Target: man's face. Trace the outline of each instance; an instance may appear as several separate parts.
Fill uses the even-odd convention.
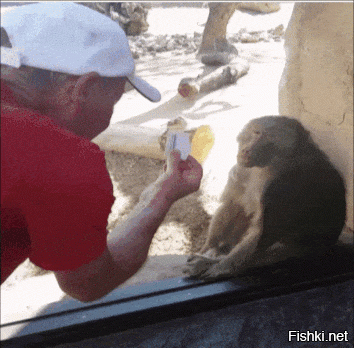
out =
[[[119,100],[124,92],[126,77],[118,77],[116,78],[100,78],[98,82],[91,85],[87,90],[87,95],[84,103],[82,103],[79,113],[75,119],[74,124],[75,133],[83,136],[92,139],[106,129],[109,125],[114,106]]]

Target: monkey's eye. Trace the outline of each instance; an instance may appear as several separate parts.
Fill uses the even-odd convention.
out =
[[[259,135],[261,135],[261,131],[257,130],[254,130],[254,134]]]

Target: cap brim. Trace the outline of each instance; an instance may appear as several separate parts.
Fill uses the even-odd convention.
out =
[[[142,79],[134,75],[130,75],[126,77],[128,80],[135,89],[141,94],[148,99],[153,102],[157,102],[161,100],[161,95],[159,91],[155,88]]]

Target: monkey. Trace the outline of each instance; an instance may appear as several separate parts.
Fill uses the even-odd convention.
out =
[[[285,116],[263,116],[252,120],[246,125],[237,137],[238,146],[237,163],[230,171],[228,180],[220,199],[221,204],[211,220],[205,243],[199,253],[193,255],[188,259],[184,272],[191,277],[210,280],[237,275],[251,267],[267,265],[293,257],[298,258],[318,255],[335,244],[344,226],[346,215],[345,188],[343,179],[325,154],[314,142],[309,133],[298,120]]]

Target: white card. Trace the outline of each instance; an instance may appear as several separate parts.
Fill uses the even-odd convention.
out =
[[[186,160],[191,151],[190,136],[188,133],[176,132],[172,133],[172,131],[168,136],[168,137],[166,145],[166,149],[165,151],[167,155],[170,152],[174,149],[176,149],[180,151],[182,160]]]

